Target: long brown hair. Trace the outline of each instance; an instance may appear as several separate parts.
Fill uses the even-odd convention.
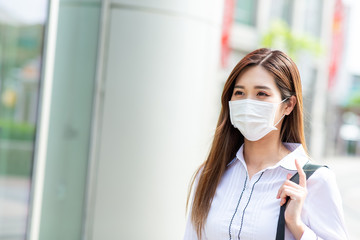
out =
[[[285,117],[281,128],[280,137],[283,142],[292,142],[301,143],[306,151],[303,120],[303,107],[301,83],[299,72],[295,64],[287,55],[280,51],[263,48],[254,51],[246,55],[235,67],[225,83],[221,99],[222,106],[210,152],[205,162],[198,168],[193,177],[190,184],[187,200],[187,208],[189,201],[192,187],[196,178],[198,178],[198,183],[194,193],[194,199],[192,205],[191,216],[191,220],[199,239],[201,239],[202,233],[218,183],[223,175],[229,162],[235,157],[236,153],[245,140],[241,132],[232,126],[229,116],[229,102],[233,93],[233,89],[237,78],[242,71],[251,66],[261,66],[272,74],[284,100],[294,95],[297,101],[293,110],[289,115]]]

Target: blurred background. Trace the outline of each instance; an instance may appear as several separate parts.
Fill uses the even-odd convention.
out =
[[[174,0],[170,1],[158,0],[0,0],[0,240],[28,239],[32,240],[125,239],[182,239],[185,225],[185,204],[189,181],[195,170],[207,156],[219,113],[221,90],[231,70],[242,57],[260,46],[286,51],[298,65],[302,79],[307,143],[311,155],[316,162],[328,165],[335,171],[342,196],[346,222],[351,239],[360,239],[360,190],[360,62],[358,58],[360,54],[360,2],[355,0]]]

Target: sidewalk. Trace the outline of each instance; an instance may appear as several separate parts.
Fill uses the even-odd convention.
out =
[[[13,177],[0,176],[0,240],[19,240],[24,239],[26,228],[26,222],[27,218],[28,206],[29,184],[29,180],[25,178]]]
[[[345,218],[346,223],[349,235],[349,238],[353,240],[360,239],[360,178],[360,157],[340,157],[336,158],[332,158],[326,159],[321,163],[328,166],[335,172],[339,188],[342,195]]]

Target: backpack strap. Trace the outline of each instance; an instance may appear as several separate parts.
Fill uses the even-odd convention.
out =
[[[289,197],[287,197],[286,201],[287,202],[280,207],[280,211],[277,228],[276,240],[284,240],[285,238],[285,220],[284,215],[287,203],[288,203]],[[306,175],[306,179],[308,179],[315,171],[321,167],[328,167],[324,165],[310,164],[312,163],[306,163],[303,167],[303,169]],[[296,182],[294,183],[299,184],[299,174],[297,173],[291,177],[290,180],[291,181]]]

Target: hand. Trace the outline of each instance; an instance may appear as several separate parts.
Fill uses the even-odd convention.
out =
[[[285,212],[285,221],[287,226],[292,233],[296,239],[300,239],[303,234],[305,230],[305,226],[301,219],[301,213],[304,202],[307,194],[306,183],[306,177],[305,173],[299,164],[297,160],[295,160],[295,164],[298,171],[299,177],[299,185],[289,180],[291,178],[291,174],[287,174],[287,179],[284,183],[280,188],[276,197],[281,199],[280,203],[281,207],[286,202],[287,196],[289,199]]]

